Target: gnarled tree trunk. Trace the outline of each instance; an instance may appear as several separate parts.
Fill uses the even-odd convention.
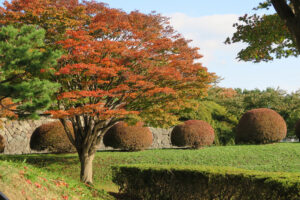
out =
[[[80,175],[80,180],[84,183],[89,184],[93,184],[93,176],[92,165],[97,148],[96,148],[99,144],[103,136],[107,131],[110,128],[119,120],[103,120],[99,122],[95,122],[90,119],[78,116],[68,119],[72,122],[74,132],[74,136],[67,125],[67,119],[62,118],[60,120],[64,127],[64,129],[70,141],[76,148],[79,158],[81,166]]]

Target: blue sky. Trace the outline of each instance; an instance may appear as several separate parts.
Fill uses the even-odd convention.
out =
[[[238,62],[235,58],[238,51],[244,46],[243,44],[225,45],[223,43],[227,37],[231,35],[234,31],[232,24],[237,21],[238,16],[248,13],[255,13],[252,8],[257,6],[263,0],[209,0],[202,0],[107,0],[103,0],[102,2],[108,3],[111,8],[120,8],[128,12],[134,10],[138,10],[145,13],[155,11],[171,18],[171,25],[186,38],[194,40],[190,45],[200,47],[200,52],[204,57],[200,61],[210,72],[214,72],[223,79],[218,85],[224,87],[253,89],[255,88],[264,89],[269,87],[285,89],[291,92],[300,89],[300,57],[296,58],[291,58],[276,60],[266,63],[260,63]],[[275,12],[272,9],[268,12]],[[261,14],[266,11],[260,11]]]
[[[154,10],[160,13],[165,14],[170,14],[179,12],[184,13],[192,17],[196,17],[208,15],[221,14],[232,14],[234,13],[239,14],[243,14],[247,12],[252,8],[257,6],[261,0],[226,0],[228,1],[220,0],[209,0],[211,1],[203,0],[183,0],[185,1],[179,0],[103,0],[102,2],[108,3],[110,7],[116,8],[120,8],[126,11],[131,11],[136,9],[142,11],[140,12],[148,13]]]

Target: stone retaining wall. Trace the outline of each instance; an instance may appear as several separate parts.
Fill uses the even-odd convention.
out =
[[[43,124],[55,121],[55,119],[43,118],[39,120],[34,120],[18,121],[16,120],[12,121],[5,119],[1,119],[3,122],[3,127],[0,131],[0,135],[4,136],[5,141],[5,145],[4,154],[19,154],[42,153],[47,153],[47,150],[43,151],[36,151],[30,149],[30,139],[32,134],[36,128]],[[170,140],[170,134],[172,129],[167,129],[155,128],[149,127],[153,134],[153,145],[149,148],[172,148]],[[102,140],[98,148],[100,150],[111,150],[112,148],[104,146]]]
[[[56,120],[44,118],[40,120],[31,120],[23,121],[13,120],[13,121],[1,118],[2,123],[2,127],[0,130],[0,135],[4,136],[5,142],[5,148],[3,153],[6,154],[22,154],[37,153],[37,151],[33,150],[31,150],[29,145],[30,143],[30,139],[32,134],[36,128],[45,123],[48,123]],[[46,152],[48,151],[44,151],[42,152]]]
[[[170,139],[172,128],[167,129],[157,128],[150,127],[150,129],[153,135],[153,143],[151,147],[149,148],[160,148],[158,149],[165,148],[173,148],[172,144],[171,146],[171,141]]]

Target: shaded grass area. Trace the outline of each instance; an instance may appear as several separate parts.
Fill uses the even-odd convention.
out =
[[[300,172],[300,143],[276,143],[278,144],[258,145],[215,146],[196,150],[178,149],[149,150],[138,152],[104,151],[96,153],[95,159],[93,165],[94,180],[95,188],[116,192],[118,188],[111,182],[111,166],[125,164],[143,164],[166,165],[196,165],[219,166],[229,166],[239,168],[262,171],[279,172]],[[68,177],[68,179],[79,182],[79,173],[80,167],[77,154],[34,154],[32,155],[4,155],[0,156],[0,160],[10,160],[13,162],[22,162],[40,169],[45,172],[54,174],[61,177]]]

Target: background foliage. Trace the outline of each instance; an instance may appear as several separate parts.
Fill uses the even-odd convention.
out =
[[[239,120],[244,113],[249,110],[257,108],[269,108],[276,111],[283,117],[287,124],[288,136],[292,136],[295,135],[295,126],[296,122],[300,119],[300,91],[289,93],[286,91],[279,88],[275,89],[273,88],[268,88],[265,90],[253,89],[255,90],[243,90],[239,88],[234,89],[226,88],[214,87],[209,90],[207,99],[208,99],[224,107],[229,114],[235,117]]]

